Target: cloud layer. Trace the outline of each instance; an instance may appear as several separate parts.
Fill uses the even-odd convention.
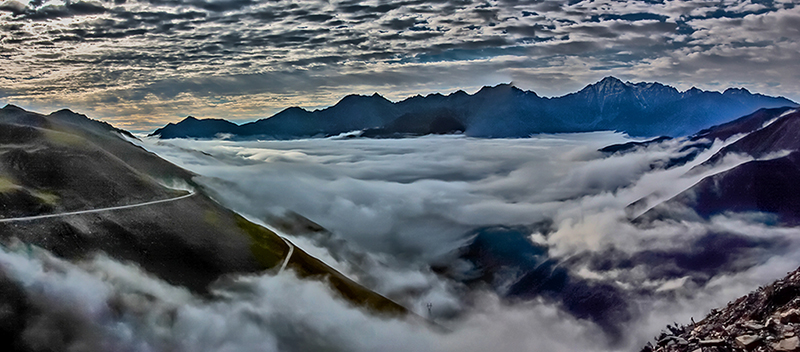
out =
[[[281,108],[297,105],[312,108],[328,106],[346,94],[379,92],[394,100],[415,94],[464,89],[471,92],[481,86],[510,81],[544,95],[558,95],[573,91],[608,74],[635,81],[660,81],[686,89],[695,86],[709,90],[741,85],[756,91],[800,99],[797,72],[800,11],[792,1],[591,1],[478,1],[466,0],[350,1],[150,0],[81,1],[71,2],[33,0],[28,3],[10,0],[0,4],[0,63],[5,71],[0,80],[0,100],[44,110],[67,106],[133,130],[149,130],[188,114],[243,120],[267,117]]]
[[[575,347],[561,335],[535,332],[536,326],[524,325],[537,343],[549,343],[557,350],[636,349],[667,324],[701,317],[705,312],[780,276],[798,266],[798,229],[763,226],[753,214],[731,214],[702,221],[695,218],[662,220],[638,225],[629,219],[692,186],[704,177],[736,166],[753,158],[732,154],[711,168],[690,170],[732,141],[717,141],[690,163],[665,169],[666,162],[692,152],[685,140],[668,141],[626,154],[606,156],[596,149],[627,139],[612,132],[511,139],[480,140],[456,136],[431,136],[407,139],[322,139],[287,141],[245,141],[145,140],[143,146],[176,163],[205,176],[197,180],[216,193],[219,201],[257,221],[271,221],[292,210],[331,230],[331,234],[289,235],[296,244],[333,266],[424,316],[427,302],[433,303],[432,317],[458,334],[470,334],[468,326],[481,319],[506,321],[547,309],[554,315],[544,321],[566,325],[570,329],[590,329],[594,345]],[[475,274],[487,270],[487,262],[460,254],[476,233],[486,233],[490,245],[477,250],[492,250],[491,236],[517,235],[530,245],[515,245],[507,262],[483,286],[472,283]],[[532,290],[522,277],[544,261],[549,264],[538,268],[567,277],[567,285]],[[516,335],[515,350],[536,350],[535,341]],[[495,300],[511,306],[488,318],[485,311]],[[590,307],[575,302],[583,300],[611,305]],[[499,330],[483,328],[489,334],[510,338]],[[632,209],[628,204],[647,198]]]

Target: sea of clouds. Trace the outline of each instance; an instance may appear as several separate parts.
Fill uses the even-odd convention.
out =
[[[540,136],[523,139],[474,139],[456,135],[397,139],[330,138],[287,141],[161,140],[144,138],[136,143],[199,175],[196,180],[221,203],[266,226],[278,230],[277,222],[295,213],[320,225],[326,231],[281,233],[294,244],[369,287],[435,322],[431,325],[418,318],[403,320],[376,317],[349,306],[318,282],[300,280],[289,270],[277,275],[243,276],[218,283],[211,297],[199,297],[154,278],[129,263],[120,263],[102,255],[77,263],[66,263],[44,251],[19,244],[1,248],[0,265],[8,280],[16,282],[37,310],[80,322],[70,336],[83,336],[85,350],[159,351],[163,350],[408,351],[514,351],[637,350],[668,324],[701,318],[711,309],[778,278],[798,266],[800,230],[766,226],[753,214],[724,214],[707,220],[663,219],[644,224],[630,220],[649,208],[682,192],[706,176],[727,170],[752,158],[735,154],[710,167],[696,167],[730,141],[716,141],[689,163],[665,169],[666,161],[687,155],[690,141],[674,140],[623,154],[607,155],[596,151],[605,146],[630,140],[624,135],[607,132]],[[459,257],[459,250],[472,242],[474,231],[497,226],[531,228],[527,240],[546,249],[547,256],[583,287],[612,287],[629,312],[611,329],[596,320],[577,316],[553,296],[511,300],[493,285],[469,285],[452,273],[445,275],[432,268],[445,266],[469,272],[477,269]],[[46,324],[40,331],[25,332],[34,340],[57,339]],[[644,198],[648,200],[632,211],[628,205]],[[45,321],[56,319],[42,312]]]

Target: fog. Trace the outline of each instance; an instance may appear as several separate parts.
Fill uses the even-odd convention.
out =
[[[237,277],[218,283],[212,298],[200,298],[149,276],[134,266],[101,256],[79,263],[65,263],[38,249],[29,254],[17,247],[4,248],[0,256],[1,269],[42,307],[74,299],[69,315],[86,326],[87,340],[124,350],[275,350],[520,351],[637,350],[668,324],[702,318],[708,311],[775,279],[798,266],[799,229],[764,226],[760,214],[723,214],[707,220],[691,217],[640,222],[634,218],[712,175],[753,159],[733,153],[714,165],[699,165],[735,138],[698,147],[686,140],[673,140],[622,154],[606,155],[597,149],[630,140],[621,133],[596,133],[536,136],[524,139],[476,139],[459,136],[431,136],[401,139],[317,139],[286,141],[160,140],[146,138],[134,142],[199,175],[195,180],[223,204],[253,220],[275,229],[302,216],[326,229],[313,232],[285,231],[285,236],[301,248],[372,289],[427,317],[430,302],[432,326],[419,319],[401,320],[376,317],[344,304],[322,284],[299,279],[290,271],[273,275]],[[494,250],[508,254],[497,260],[509,260],[487,280],[476,282],[475,273],[492,269],[475,254]],[[545,268],[544,281],[563,275],[568,283],[552,288],[524,285],[532,268]],[[685,165],[669,163],[694,151],[699,154]],[[58,263],[59,270],[47,270],[45,263]],[[107,312],[112,301],[116,314]]]
[[[372,316],[338,299],[320,282],[298,279],[291,270],[276,275],[242,276],[217,283],[210,298],[198,298],[182,288],[172,286],[143,272],[132,263],[122,263],[101,255],[75,263],[66,262],[41,249],[17,242],[7,247],[0,247],[0,266],[5,277],[15,283],[27,301],[25,307],[3,311],[5,319],[13,319],[15,314],[27,314],[28,328],[22,334],[24,340],[35,348],[78,351],[409,351],[451,351],[500,349],[505,350],[523,350],[535,344],[546,350],[588,347],[590,338],[599,334],[592,326],[575,320],[546,305],[528,305],[523,309],[510,309],[489,295],[480,297],[480,308],[454,332],[444,332],[420,321],[409,321]],[[537,342],[530,336],[528,328],[563,338]],[[3,300],[12,302],[19,297],[8,295]],[[576,333],[583,335],[575,340],[571,335]]]

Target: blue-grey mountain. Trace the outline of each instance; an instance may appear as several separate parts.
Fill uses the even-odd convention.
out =
[[[732,136],[745,134],[741,138],[723,148],[698,167],[703,167],[719,163],[726,156],[732,154],[749,155],[756,159],[737,166],[731,169],[705,178],[689,189],[642,215],[640,221],[669,218],[707,218],[724,213],[761,213],[769,217],[768,221],[793,226],[800,224],[800,186],[797,182],[800,177],[800,110],[778,108],[761,110],[737,120],[698,133],[693,139],[715,138],[724,139]]]
[[[742,88],[730,88],[721,93],[693,88],[684,92],[659,83],[639,83],[623,82],[613,77],[608,77],[575,93],[553,98],[542,97],[531,91],[524,91],[507,84],[484,88],[472,95],[459,91],[448,95],[434,94],[426,96],[416,96],[394,103],[377,94],[370,96],[349,95],[335,105],[322,110],[309,111],[296,107],[288,108],[268,118],[240,125],[217,119],[197,119],[190,117],[176,124],[170,124],[152,133],[162,138],[213,138],[221,133],[234,135],[242,138],[257,137],[284,139],[333,136],[352,131],[362,131],[363,137],[390,137],[450,133],[463,133],[469,136],[494,138],[525,137],[533,134],[614,130],[637,136],[683,136],[714,125],[720,124],[762,108],[797,106],[795,102],[782,97],[773,97],[752,93]]]

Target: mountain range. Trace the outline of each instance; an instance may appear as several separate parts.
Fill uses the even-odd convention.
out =
[[[166,161],[131,142],[137,137],[110,125],[64,109],[44,116],[9,104],[0,111],[0,244],[4,245],[15,238],[69,260],[81,260],[101,251],[118,260],[132,262],[163,280],[205,295],[213,283],[229,274],[273,272],[285,264],[303,278],[322,281],[344,299],[373,313],[397,315],[408,314],[405,308],[350,279],[297,247],[292,247],[273,231],[251,222],[213,200],[213,192],[194,182],[195,175]],[[750,155],[753,160],[707,177],[671,199],[654,205],[632,223],[645,227],[649,221],[686,218],[704,221],[723,213],[758,213],[769,225],[796,226],[800,221],[800,188],[795,184],[800,175],[800,111],[792,106],[760,109],[734,120],[729,119],[678,140],[686,141],[685,156],[653,166],[668,169],[695,159],[716,140],[728,140],[728,144],[688,173],[715,165],[730,154]],[[628,302],[627,293],[615,286],[581,277],[570,271],[558,258],[551,258],[547,246],[529,241],[530,233],[552,234],[555,224],[545,222],[522,226],[491,226],[474,229],[467,236],[471,240],[453,254],[458,264],[469,263],[470,275],[464,277],[450,262],[430,269],[467,287],[490,288],[511,301],[546,299],[578,318],[595,322],[611,337],[620,338],[625,334],[624,324],[634,319],[636,307]],[[590,266],[671,266],[681,270],[659,272],[657,279],[675,279],[688,274],[698,280],[708,280],[717,269],[734,258],[738,250],[752,244],[733,234],[711,233],[685,245],[692,250],[677,257],[666,252],[650,251],[632,255],[610,252],[601,261],[585,263]],[[32,328],[28,315],[45,313],[31,301],[27,301],[18,285],[0,273],[0,292],[7,302],[3,317],[8,324],[0,324],[0,344],[28,351],[25,330]],[[433,132],[449,132],[461,122],[459,114],[450,110],[420,109],[421,113],[408,120],[422,123],[431,118]],[[323,236],[326,230],[297,214],[273,222],[285,233],[314,233]],[[172,198],[176,201],[120,210],[7,222],[2,219],[52,215],[106,207],[116,207]],[[642,150],[661,143],[674,143],[675,139],[661,137],[648,141],[608,146],[600,150],[608,156]],[[208,133],[234,133],[241,127],[223,120],[193,120],[197,131]],[[378,102],[386,100],[376,96],[350,98],[351,114],[364,113],[356,107],[363,101]],[[289,109],[290,113],[312,122],[318,112]],[[402,124],[395,118],[383,128],[400,129]],[[378,128],[364,130],[364,134],[387,136]],[[729,90],[716,96],[746,94],[738,90]],[[165,186],[180,184],[194,193]],[[369,108],[376,111],[388,105],[377,103]],[[759,99],[784,101],[746,93]],[[634,109],[619,105],[617,111]],[[429,97],[410,98],[426,101]],[[724,253],[713,251],[724,247]]]
[[[333,136],[359,130],[362,137],[395,137],[434,134],[459,133],[474,137],[499,138],[527,137],[534,134],[615,130],[635,136],[683,136],[714,125],[720,124],[762,108],[771,108],[798,105],[789,99],[752,93],[742,88],[730,88],[721,93],[693,88],[682,92],[673,87],[657,83],[637,83],[625,82],[613,77],[607,77],[596,83],[588,85],[580,91],[562,96],[550,98],[506,84],[483,88],[474,94],[458,91],[448,95],[436,94],[411,97],[398,102],[392,102],[376,93],[371,96],[349,95],[333,106],[322,110],[308,111],[298,107],[288,108],[268,118],[240,125],[222,119],[198,119],[191,116],[176,124],[171,123],[150,134],[162,138],[213,138],[220,134],[233,135],[240,138],[263,138],[286,139]]]

